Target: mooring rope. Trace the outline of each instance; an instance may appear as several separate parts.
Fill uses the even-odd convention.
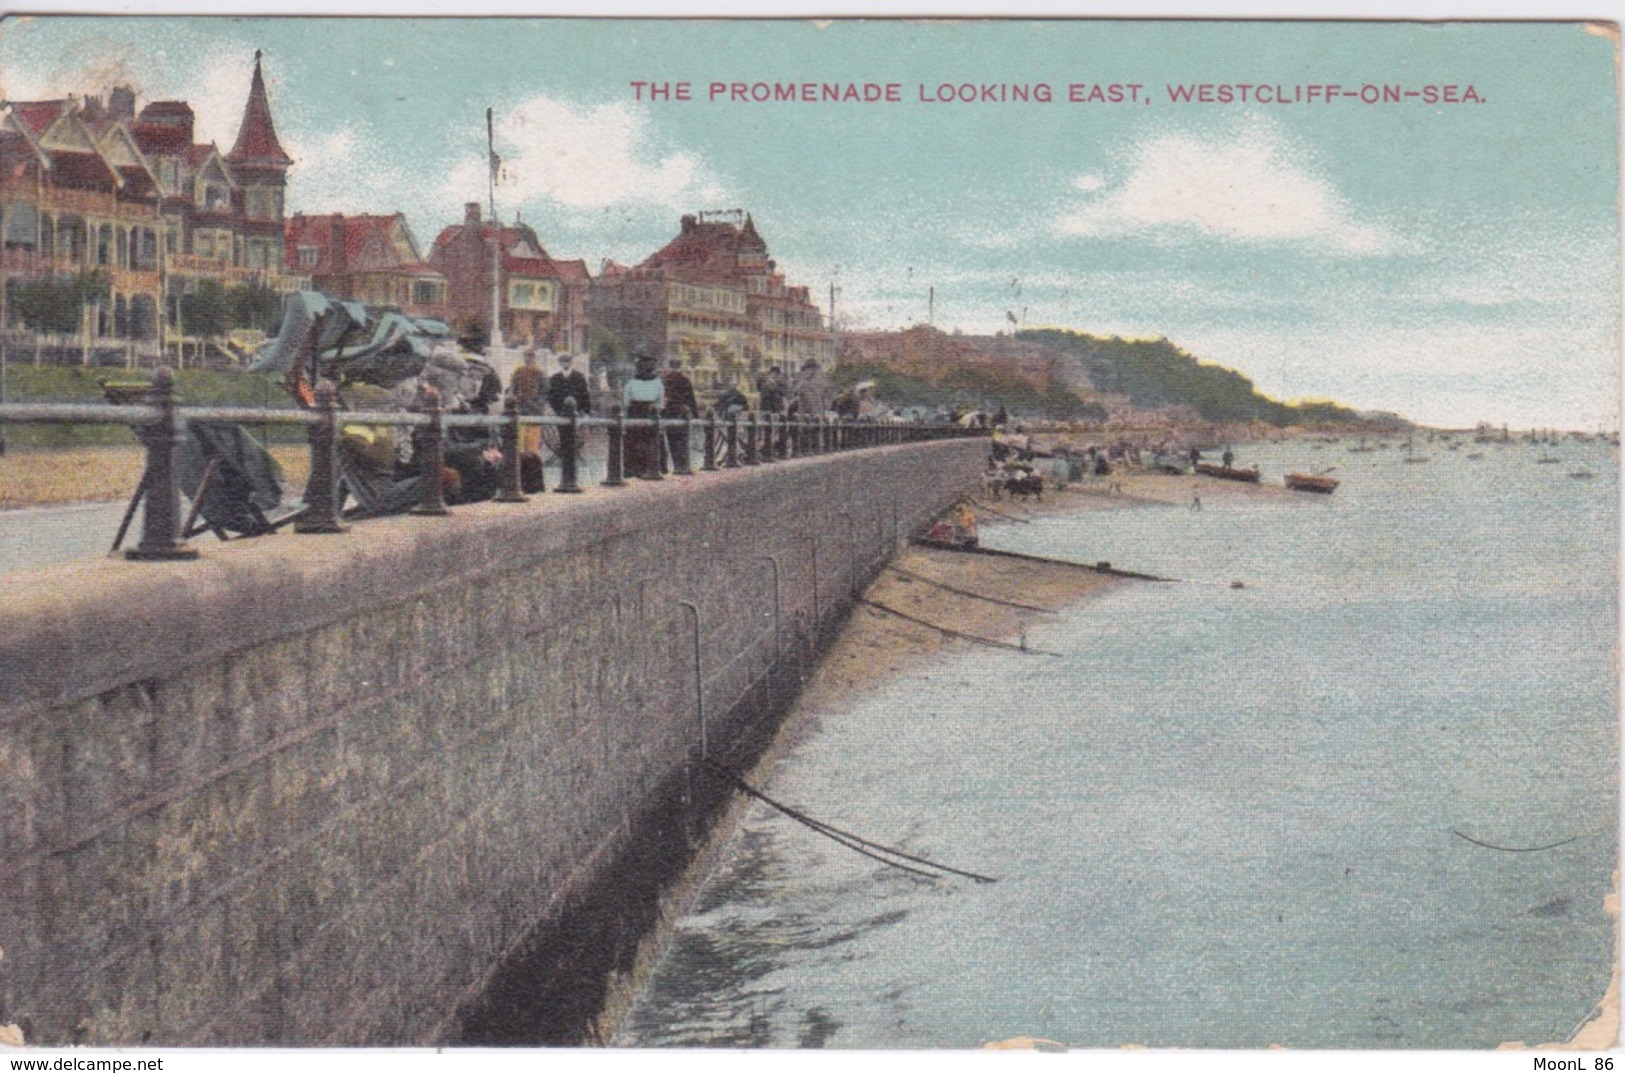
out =
[[[889,860],[882,854],[934,869],[941,873],[957,875],[982,883],[995,883],[997,878],[956,868],[865,839],[853,833],[815,819],[766,795],[746,782],[734,772],[713,762],[706,761],[707,765],[746,795],[761,801],[790,818],[848,848],[895,868],[931,879],[943,878],[939,875]]]
[[[1544,851],[1570,843],[1584,837],[1583,833],[1559,841],[1544,845],[1529,847],[1508,847],[1496,845],[1471,837],[1458,830],[1453,829],[1452,833],[1474,844],[1497,851],[1520,853]]]
[[[969,504],[975,509],[981,510],[1004,519],[1022,524],[1032,524],[1033,520],[1000,511],[987,505],[981,501],[967,498],[961,501]]]
[[[979,644],[1035,655],[1040,655],[1061,658],[1061,653],[1030,648],[1025,646],[968,634],[935,624],[900,611],[887,605],[865,598],[858,602],[937,631],[945,635]]]
[[[890,565],[889,569],[898,574],[943,590],[960,595],[981,600],[999,605],[1051,614],[1060,613],[1054,609],[997,598],[963,589],[934,580],[900,567]]]

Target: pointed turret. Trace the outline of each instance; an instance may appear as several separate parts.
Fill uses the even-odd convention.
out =
[[[236,141],[226,160],[235,167],[267,167],[286,168],[293,163],[280,144],[275,131],[268,102],[261,66],[261,51],[255,50],[255,63],[249,95]]]

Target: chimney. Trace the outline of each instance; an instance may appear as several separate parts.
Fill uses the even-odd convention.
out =
[[[330,217],[329,262],[331,269],[336,272],[344,272],[347,267],[346,230],[345,217],[341,214],[335,214]]]
[[[691,214],[686,214],[681,217],[681,232],[686,234],[695,230],[697,222],[695,216]]]
[[[129,86],[117,86],[110,91],[108,111],[111,118],[116,121],[131,119],[135,116],[135,93]]]
[[[481,207],[480,202],[476,201],[465,202],[465,224],[478,224],[481,219]]]

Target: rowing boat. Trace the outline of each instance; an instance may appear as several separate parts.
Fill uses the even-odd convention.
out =
[[[1331,494],[1341,483],[1336,479],[1325,475],[1290,473],[1284,477],[1286,487],[1294,490],[1314,492],[1324,494]]]

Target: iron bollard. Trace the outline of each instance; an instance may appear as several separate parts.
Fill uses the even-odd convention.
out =
[[[692,475],[693,471],[690,462],[692,416],[685,415],[681,420],[680,427],[675,428],[670,435],[673,448],[671,452],[672,458],[672,471],[674,475]]]
[[[160,414],[159,422],[145,430],[142,438],[147,448],[143,483],[146,489],[142,537],[139,547],[125,551],[126,559],[148,561],[197,559],[199,552],[182,541],[180,530],[180,495],[175,483],[174,456],[179,438],[173,390],[173,371],[166,366],[158,370],[150,395]]]
[[[761,431],[761,462],[770,463],[777,461],[775,453],[775,434],[776,420],[774,412],[768,411],[762,415],[763,427]]]
[[[703,456],[702,469],[707,472],[717,471],[717,434],[715,414],[714,410],[708,410],[705,417],[703,431]]]
[[[660,416],[657,411],[648,418],[650,433],[654,437],[655,463],[653,473],[642,478],[648,480],[663,480],[668,445],[663,430]]]
[[[740,464],[739,459],[739,444],[738,411],[734,410],[728,414],[725,438],[725,455],[723,464],[724,468],[738,468]]]
[[[749,411],[747,418],[743,448],[743,463],[748,466],[753,466],[761,464],[758,455],[758,419],[755,411]]]
[[[502,460],[502,488],[494,498],[497,502],[512,503],[526,502],[529,498],[524,493],[521,486],[520,455],[520,425],[517,399],[510,394],[504,405],[505,421],[501,436]]]
[[[318,420],[309,426],[308,435],[311,451],[310,472],[305,493],[306,508],[294,524],[295,532],[301,534],[333,534],[345,532],[347,527],[340,523],[337,465],[336,461],[337,435],[337,388],[331,380],[323,379],[316,389],[315,397]]]
[[[428,423],[421,432],[421,444],[418,450],[419,470],[425,481],[421,500],[409,513],[428,516],[443,516],[449,513],[444,497],[444,462],[442,413],[440,391],[430,386],[423,393]]]
[[[620,404],[614,404],[610,412],[611,422],[608,428],[608,451],[606,463],[606,476],[601,485],[607,487],[620,487],[625,485],[624,474],[623,448],[625,432],[624,416]]]
[[[560,483],[552,490],[556,493],[573,494],[583,491],[577,483],[579,417],[574,398],[566,398],[564,406],[565,425],[561,426],[559,452],[561,467]],[[618,451],[613,456],[618,461]]]

